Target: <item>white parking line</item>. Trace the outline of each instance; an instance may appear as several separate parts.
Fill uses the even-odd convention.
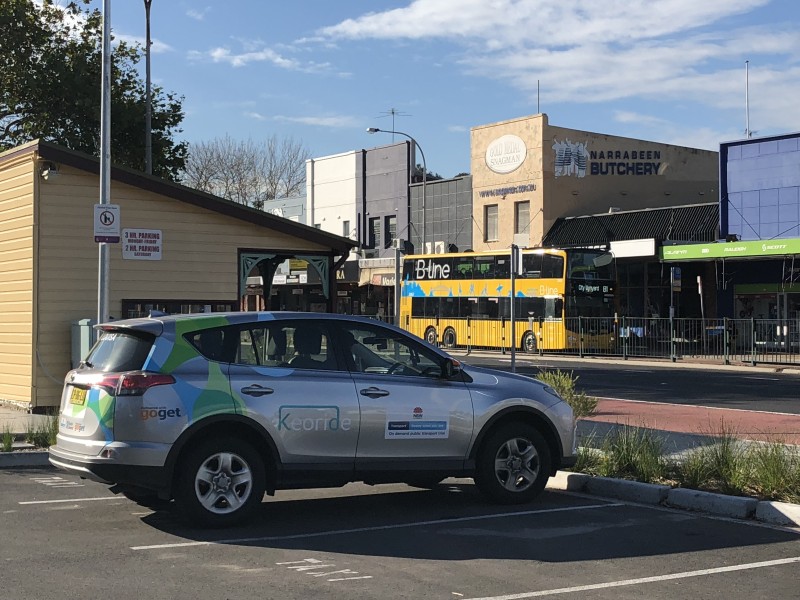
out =
[[[487,515],[483,515],[388,525],[337,530],[278,536],[272,536],[241,538],[205,541],[183,542],[130,547],[133,551],[146,550],[155,550],[219,544],[232,544],[256,542],[278,541],[319,537],[395,529],[454,523],[481,520],[494,519],[560,512],[564,512],[624,506],[624,503],[606,503],[573,507],[569,507]]]
[[[51,504],[81,502],[89,501],[118,500],[123,498],[116,496],[109,497],[80,498],[68,499],[49,500],[33,501],[21,501],[17,504],[24,505]]]
[[[650,583],[688,578],[714,574],[747,570],[795,563],[800,562],[800,557],[789,558],[735,565],[656,576],[610,582],[531,592],[499,596],[475,598],[469,600],[514,600],[580,592]]]

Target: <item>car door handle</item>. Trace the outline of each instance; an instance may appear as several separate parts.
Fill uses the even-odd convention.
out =
[[[256,397],[272,394],[274,391],[272,388],[264,387],[260,385],[256,384],[254,385],[242,388],[241,391],[244,394]]]
[[[391,393],[390,392],[376,387],[363,388],[365,389],[360,390],[360,394],[371,398],[375,398],[387,396]]]

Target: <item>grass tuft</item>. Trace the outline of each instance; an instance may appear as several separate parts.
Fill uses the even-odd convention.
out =
[[[2,433],[2,452],[11,452],[13,448],[14,436],[8,426],[5,426]]]

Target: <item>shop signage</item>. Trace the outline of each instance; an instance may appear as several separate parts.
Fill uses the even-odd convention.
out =
[[[373,285],[380,286],[391,287],[395,285],[395,275],[385,275],[375,274],[372,276],[371,283]]]
[[[744,241],[729,243],[718,243],[683,245],[667,246],[661,247],[661,260],[668,261],[693,260],[712,258],[723,258],[777,256],[796,254],[800,254],[800,238],[789,238],[783,239]]]
[[[659,175],[662,166],[661,157],[661,150],[610,149],[590,150],[588,141],[580,142],[574,142],[569,139],[559,141],[554,138],[554,143],[552,147],[555,153],[555,162],[554,167],[555,177],[572,176],[583,179],[587,174],[600,176],[617,175],[631,175],[636,176]]]
[[[162,250],[163,236],[161,230],[141,229],[124,229],[122,237],[123,238],[122,255],[123,259],[130,260],[161,260],[162,256]]]
[[[508,134],[500,137],[490,143],[487,148],[485,155],[485,160],[487,167],[495,173],[504,174],[510,173],[517,169],[525,160],[527,153],[527,149],[523,140],[519,136]]]
[[[479,197],[494,197],[499,196],[504,198],[507,194],[514,194],[532,192],[536,190],[536,184],[524,184],[526,185],[511,186],[498,188],[487,190],[482,190],[478,192]]]

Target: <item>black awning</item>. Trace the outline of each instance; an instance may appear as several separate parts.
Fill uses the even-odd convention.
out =
[[[714,241],[719,239],[719,208],[717,203],[700,204],[608,213],[575,217],[565,217],[557,219],[544,238],[542,247],[579,247],[608,245],[611,241],[618,241],[638,239],[656,239],[660,241]]]

